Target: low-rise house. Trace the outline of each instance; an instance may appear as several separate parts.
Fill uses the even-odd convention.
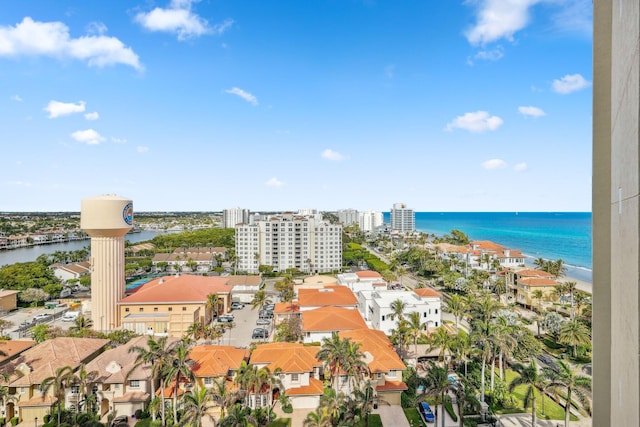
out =
[[[303,311],[301,324],[304,343],[321,343],[324,338],[330,338],[334,332],[347,331],[357,329],[367,328],[366,323],[358,311],[350,308],[325,306],[325,307]]]
[[[167,271],[179,272],[207,272],[219,265],[226,259],[227,253],[227,249],[223,247],[182,247],[177,249],[170,253],[159,253],[155,255],[152,261],[154,268],[158,271],[164,271],[166,267]]]
[[[102,352],[109,341],[105,339],[59,337],[45,341],[24,351],[14,358],[0,365],[0,373],[8,376],[8,380],[0,379],[0,385],[7,387],[7,394],[4,400],[4,413],[6,420],[17,416],[21,422],[25,421],[32,422],[37,418],[42,420],[45,415],[50,413],[51,408],[58,400],[52,387],[45,395],[40,391],[40,387],[45,379],[56,375],[56,370],[69,366],[74,372],[82,364],[88,363]]]
[[[301,315],[299,303],[291,301],[293,302],[279,302],[275,303],[274,312],[274,324],[276,325],[285,320],[292,317],[296,317],[300,318]]]
[[[525,268],[525,269],[507,271],[505,278],[508,292],[514,297],[516,302],[523,305],[531,307],[540,303],[552,300],[555,289],[560,284],[552,274],[542,270]],[[539,302],[533,295],[536,290],[541,290],[543,295]]]
[[[360,271],[338,274],[338,284],[347,287],[355,293],[361,291],[387,289],[387,283],[378,272],[367,270],[362,270]]]
[[[208,325],[212,320],[212,309],[207,307],[208,295],[213,294],[218,295],[219,313],[226,313],[230,311],[232,286],[228,285],[229,277],[185,275],[178,276],[164,276],[148,282],[138,287],[134,293],[119,301],[118,306],[122,327],[140,334],[181,337],[193,323],[199,322]]]
[[[338,334],[340,338],[347,339],[359,344],[359,351],[365,355],[364,359],[368,368],[368,376],[375,386],[375,391],[380,400],[392,405],[400,405],[401,393],[408,388],[402,379],[406,366],[398,356],[393,346],[384,332],[364,328],[350,331],[345,331]],[[346,378],[338,382],[340,384],[347,384]]]
[[[420,313],[420,319],[426,328],[431,327],[438,327],[441,323],[441,294],[430,288],[423,288],[412,291],[407,291],[401,290],[397,291],[391,290],[359,292],[360,302],[359,306],[363,316],[373,329],[382,331],[387,335],[391,335],[393,329],[397,328],[397,317],[393,317],[394,311],[392,307],[395,301],[401,301],[404,306],[403,311],[405,318],[412,312],[416,312]]]
[[[137,352],[129,350],[134,347],[148,348],[148,336],[141,336],[132,339],[126,344],[107,350],[85,365],[86,373],[92,373],[92,392],[96,395],[98,413],[102,416],[111,411],[115,411],[119,415],[131,416],[139,409],[144,410],[151,397],[151,364],[136,364]],[[84,397],[79,394],[79,386],[72,386],[68,391],[66,401],[71,404],[79,404]],[[178,340],[170,337],[167,341],[168,345],[172,345]]]
[[[238,276],[228,276],[228,285],[233,286],[232,295],[232,301],[238,301],[246,304],[250,303],[263,284],[263,280],[261,276],[253,275],[240,275]]]
[[[357,298],[353,292],[348,287],[337,285],[333,286],[328,286],[317,289],[299,289],[297,301],[301,311],[312,310],[323,307],[340,307],[353,310],[357,309]]]
[[[284,390],[274,389],[269,394],[270,401],[263,403],[271,404],[275,393],[285,393],[294,409],[316,409],[319,405],[320,397],[323,393],[323,366],[316,356],[320,349],[320,346],[308,346],[298,343],[283,343],[270,343],[258,345],[251,354],[250,363],[260,368],[267,367],[272,373],[276,373]]]
[[[0,312],[8,312],[17,309],[17,296],[19,293],[19,291],[12,290],[8,290],[0,289]]]
[[[82,277],[91,273],[91,267],[90,262],[86,261],[84,262],[73,263],[67,264],[55,264],[51,266],[53,270],[54,275],[64,283],[68,282],[69,280],[78,279]]]

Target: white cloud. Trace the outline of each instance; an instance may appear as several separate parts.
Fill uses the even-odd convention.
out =
[[[482,167],[487,170],[491,170],[502,169],[507,167],[507,163],[500,159],[491,159],[482,163]]]
[[[149,151],[149,147],[143,146],[139,146],[135,148],[138,153],[147,153]]]
[[[117,38],[100,35],[91,35],[79,37],[74,39],[70,37],[68,28],[63,22],[36,22],[31,17],[26,17],[14,27],[8,26],[0,26],[0,56],[8,57],[31,56],[46,56],[58,59],[69,58],[80,60],[86,60],[89,66],[103,67],[108,65],[121,64],[129,65],[138,70],[143,70],[138,57],[131,48],[127,47]]]
[[[474,59],[489,61],[497,61],[504,57],[503,47],[499,46],[495,48],[490,50],[482,50],[478,52],[474,55]]]
[[[568,94],[588,87],[592,84],[582,77],[580,74],[574,74],[570,75],[566,75],[560,79],[553,80],[553,90],[557,93],[564,94]]]
[[[543,110],[537,107],[529,106],[520,106],[519,108],[518,106],[518,111],[522,114],[526,116],[538,117],[545,116],[546,114]]]
[[[476,19],[477,23],[470,29],[466,33],[467,40],[473,45],[482,45],[496,41],[503,38],[512,41],[514,33],[525,27],[529,21],[529,8],[541,0],[481,0],[473,3],[479,3]]]
[[[127,143],[127,139],[123,138],[112,137],[111,140],[114,143],[118,144],[122,144]]]
[[[135,21],[139,23],[147,30],[173,33],[177,34],[179,40],[185,40],[207,34],[221,34],[233,25],[233,20],[226,20],[221,24],[211,27],[206,20],[192,11],[192,3],[197,2],[192,0],[172,0],[167,8],[161,8],[157,7],[148,13],[140,13],[135,16]]]
[[[105,138],[101,136],[98,132],[92,129],[88,129],[86,130],[82,130],[74,132],[71,135],[72,138],[79,142],[85,143],[89,145],[96,145],[105,140]]]
[[[105,24],[100,22],[91,22],[87,27],[87,32],[90,34],[95,34],[102,35],[106,33],[107,32],[107,28]]]
[[[445,130],[450,131],[456,128],[464,129],[470,132],[483,132],[489,130],[496,130],[503,124],[503,120],[497,116],[490,116],[488,112],[484,111],[479,111],[473,112],[466,113],[462,116],[457,117],[446,126]]]
[[[336,161],[340,161],[344,159],[344,157],[341,153],[334,151],[330,149],[326,149],[322,152],[321,157],[328,160]]]
[[[278,188],[283,186],[284,184],[283,182],[278,180],[276,177],[272,177],[272,178],[268,180],[265,184],[265,185]]]
[[[552,17],[553,22],[555,27],[562,31],[576,32],[591,35],[593,28],[593,0],[566,0],[559,3],[561,10]]]
[[[250,103],[255,106],[257,106],[258,102],[257,98],[253,95],[239,88],[235,87],[232,88],[225,91],[227,93],[236,95]]]
[[[54,118],[68,115],[76,113],[80,113],[85,111],[85,101],[80,101],[77,103],[66,103],[53,100],[48,103],[48,105],[43,109],[49,113],[49,118]]]
[[[20,96],[16,95],[15,95],[11,97],[11,99],[17,102],[22,102],[23,100]]]
[[[92,113],[87,113],[84,115],[85,119],[92,121],[97,120],[99,117],[99,113],[97,112],[90,112]]]
[[[526,163],[522,162],[515,165],[513,169],[517,172],[522,172],[527,170],[528,169],[528,165]]]

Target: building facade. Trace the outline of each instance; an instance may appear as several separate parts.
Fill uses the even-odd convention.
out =
[[[384,224],[384,220],[383,213],[379,211],[370,210],[370,211],[360,213],[358,219],[359,226],[361,231],[366,232],[371,232]]]
[[[237,269],[251,274],[259,274],[259,265],[267,265],[273,267],[273,271],[284,271],[295,268],[301,271],[320,273],[340,270],[342,262],[342,226],[338,224],[333,224],[313,216],[305,216],[293,214],[281,214],[253,224],[237,224],[236,229],[236,254],[238,261]]]
[[[250,212],[248,209],[244,209],[237,207],[239,208],[223,209],[222,228],[235,228],[237,224],[249,222]]]
[[[407,208],[404,203],[395,203],[391,210],[390,216],[391,224],[391,228],[393,232],[406,233],[411,233],[415,231],[415,214],[413,209]]]
[[[338,210],[337,215],[340,222],[345,226],[347,226],[358,223],[358,211],[353,209],[345,209],[343,210]]]

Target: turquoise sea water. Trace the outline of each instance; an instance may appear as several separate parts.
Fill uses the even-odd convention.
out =
[[[560,212],[556,213],[542,212],[498,212],[494,213],[486,212],[475,213],[465,212],[415,212],[416,230],[441,236],[448,233],[453,229],[461,230],[473,240],[489,240],[513,249],[519,249],[529,258],[528,263],[539,257],[555,260],[562,259],[568,268],[567,275],[576,279],[591,282],[592,254],[592,228],[590,212]],[[385,222],[389,222],[389,214],[385,212]]]

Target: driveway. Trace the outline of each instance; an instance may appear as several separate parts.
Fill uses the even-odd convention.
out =
[[[401,406],[399,405],[379,405],[378,408],[373,410],[373,413],[380,415],[381,419],[382,425],[386,427],[411,427],[407,419]]]

